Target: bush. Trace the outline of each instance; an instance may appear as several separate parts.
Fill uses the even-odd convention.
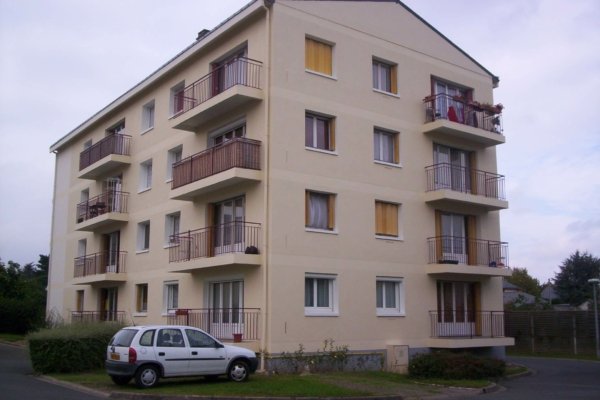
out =
[[[505,361],[487,357],[478,357],[469,353],[460,353],[436,352],[434,353],[422,354],[417,356],[412,359],[409,365],[409,374],[414,377],[427,378],[458,379],[479,379],[497,377],[504,375],[505,369]]]
[[[88,371],[104,367],[107,344],[115,333],[123,326],[115,323],[95,323],[93,324],[77,324],[65,325],[51,329],[44,329],[27,336],[31,361],[34,370],[39,373],[62,373]]]

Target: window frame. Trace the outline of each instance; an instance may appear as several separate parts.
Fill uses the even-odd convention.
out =
[[[335,43],[312,36],[306,34],[305,39],[305,71],[309,73],[328,78],[335,79]],[[315,59],[313,63],[308,63],[313,51],[312,57],[318,57],[314,52],[319,52],[319,48],[323,49],[327,47],[330,49],[328,59],[330,65],[321,70],[316,66],[317,60]],[[314,43],[317,48],[311,49],[311,45],[308,43]],[[310,68],[315,67],[317,68]]]
[[[397,64],[379,58],[373,57],[372,62],[372,86],[374,91],[385,94],[398,97],[397,68]],[[387,87],[382,88],[382,71],[385,70],[385,74],[389,85],[389,91]]]
[[[335,274],[306,273],[304,279],[304,306],[305,316],[329,317],[334,316],[339,316],[339,295],[337,278],[339,277]],[[327,281],[328,293],[328,307],[320,307],[316,305],[318,300],[318,280],[323,281],[323,280]],[[313,296],[313,305],[307,305],[307,284],[309,284],[309,279],[313,288],[312,292]]]
[[[179,281],[165,281],[163,284],[163,315],[175,314],[175,310],[179,308]],[[175,293],[172,288],[177,288]],[[175,298],[175,302],[171,301]],[[173,297],[174,292],[176,296]]]
[[[184,109],[184,100],[180,100],[181,104],[179,109],[179,101],[177,98],[178,94],[185,90],[185,80],[178,83],[170,88],[169,105],[169,109],[170,117],[174,117],[182,113]]]
[[[146,220],[137,224],[137,230],[136,253],[144,253],[150,251],[150,227],[151,225],[150,220]]]
[[[152,189],[153,169],[153,162],[151,158],[147,160],[140,163],[139,181],[138,190],[138,194]]]
[[[337,196],[336,194],[307,189],[305,191],[305,230],[310,232],[331,233],[337,233],[335,213]],[[327,227],[325,228],[310,225],[311,219],[311,214],[310,199],[312,195],[321,196],[327,196],[327,218]]]
[[[382,277],[378,276],[376,279],[375,303],[376,315],[384,317],[389,316],[405,316],[405,306],[404,283],[404,279],[397,277]],[[379,282],[388,283],[394,283],[394,299],[397,304],[393,307],[386,307],[385,301],[386,299],[385,291],[386,285],[381,286],[383,290],[381,300],[382,307],[379,307],[379,297],[378,286]]]
[[[155,104],[155,100],[153,99],[142,106],[141,127],[141,133],[142,135],[151,130],[154,129],[155,123],[155,110],[156,112]]]
[[[140,314],[145,315],[148,311],[148,283],[143,283],[141,284],[136,284],[136,314]]]
[[[305,149],[315,151],[331,154],[336,154],[336,132],[335,125],[336,117],[307,110],[305,113]],[[323,121],[326,125],[327,145],[321,148],[318,143],[318,121]],[[307,129],[309,125],[306,120],[310,118],[312,126],[310,128],[312,137],[310,144],[307,144]]]
[[[165,215],[164,247],[167,248],[171,246],[170,238],[172,235],[176,235],[180,233],[181,221],[181,213],[182,212],[178,211]]]
[[[402,240],[401,219],[401,214],[402,204],[400,203],[382,200],[376,199],[375,202],[375,236],[377,239],[392,240]],[[387,206],[392,206],[396,207],[396,234],[389,234],[383,233],[379,231],[380,227],[377,222],[384,218],[386,218],[378,213],[378,203]],[[387,210],[384,210],[384,214],[387,214]],[[386,230],[383,226],[382,231]]]
[[[396,131],[391,130],[378,127],[374,127],[373,132],[373,159],[374,163],[396,167],[401,167],[400,158],[400,133]],[[383,137],[391,137],[393,151],[392,156],[393,157],[391,162],[384,159],[382,141],[383,143]]]
[[[179,145],[167,151],[166,179],[165,182],[167,183],[172,182],[173,178],[173,164],[177,163],[183,159],[183,145]]]

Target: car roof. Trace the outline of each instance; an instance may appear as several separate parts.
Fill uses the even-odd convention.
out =
[[[133,326],[128,326],[121,328],[124,329],[150,329],[148,328],[156,329],[162,329],[160,328],[167,329],[190,329],[201,330],[200,328],[192,327],[193,326],[175,325],[137,325]]]

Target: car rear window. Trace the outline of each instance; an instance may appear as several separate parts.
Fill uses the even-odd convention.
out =
[[[109,345],[122,347],[129,347],[137,331],[136,329],[121,329],[111,340]]]

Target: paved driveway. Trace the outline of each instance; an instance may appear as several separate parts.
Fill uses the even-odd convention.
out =
[[[0,343],[0,399],[5,400],[93,400],[105,398],[42,381],[32,376],[32,370],[28,355],[25,349]]]
[[[508,390],[484,395],[488,400],[519,400],[523,399],[530,400],[553,400],[600,399],[600,361],[586,361],[540,358],[509,357],[509,361],[527,366],[535,371],[534,375],[501,382],[500,384]]]

